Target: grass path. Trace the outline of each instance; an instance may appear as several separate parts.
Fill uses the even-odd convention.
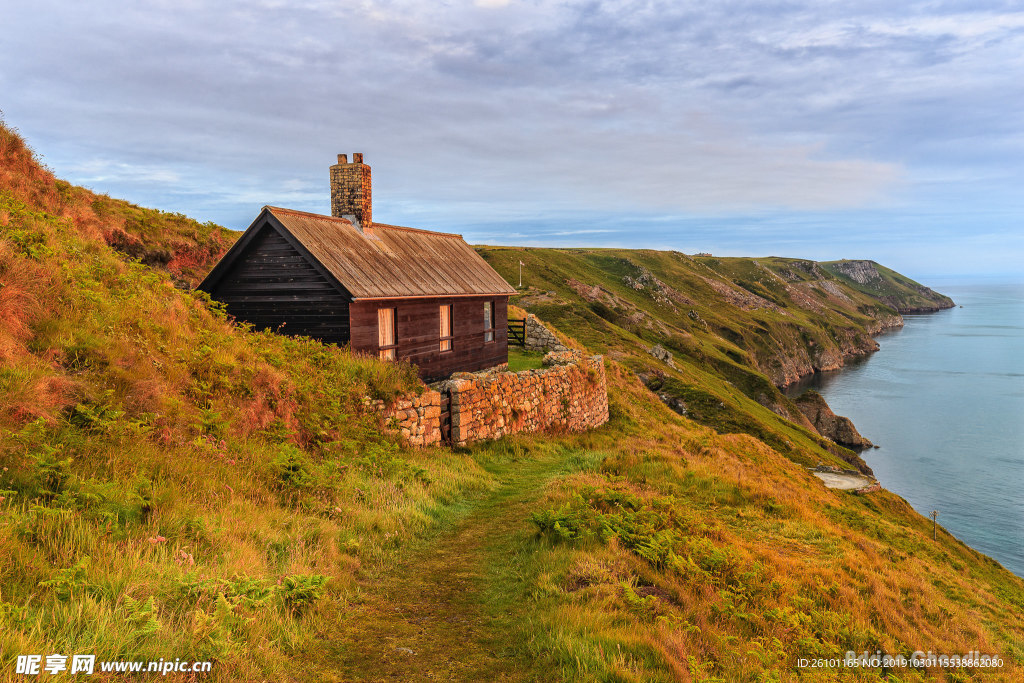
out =
[[[480,498],[464,503],[460,516],[437,533],[406,548],[396,565],[387,571],[366,576],[362,602],[352,605],[328,654],[343,681],[498,681],[543,680],[547,677],[527,670],[530,663],[517,659],[513,647],[511,628],[517,603],[524,598],[533,530],[527,520],[549,481],[565,471],[566,454],[549,453],[532,460],[507,463],[496,468],[500,485]]]

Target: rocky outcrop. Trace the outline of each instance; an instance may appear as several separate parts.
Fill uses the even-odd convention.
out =
[[[844,275],[858,284],[865,285],[876,282],[881,283],[882,277],[876,266],[876,262],[869,260],[844,260],[835,263],[834,269]]]
[[[821,264],[824,269],[857,289],[870,295],[901,313],[932,312],[953,307],[954,303],[950,298],[895,272],[883,267],[871,260],[841,260]]]
[[[635,291],[647,293],[656,302],[675,307],[675,304],[692,305],[693,300],[654,276],[647,268],[631,263],[636,269],[636,276],[624,275],[622,281]]]
[[[775,340],[773,347],[754,354],[754,360],[758,370],[766,374],[777,387],[785,387],[796,382],[805,376],[821,371],[835,370],[844,366],[847,360],[877,351],[879,344],[866,333],[852,328],[835,330],[833,339],[828,339],[821,342],[810,339],[806,340],[792,339],[788,344],[786,340]]]
[[[732,286],[719,280],[701,275],[701,279],[729,304],[742,310],[749,311],[761,309],[767,310],[787,316],[791,314],[765,298],[737,286]]]
[[[865,326],[869,334],[874,335],[886,331],[900,328],[904,326],[904,320],[902,316],[898,314],[881,315]]]
[[[821,435],[844,447],[856,450],[861,450],[872,447],[872,442],[860,435],[849,418],[836,415],[831,409],[823,397],[817,391],[809,390],[795,400],[797,405]]]
[[[767,376],[776,386],[784,388],[815,372],[836,370],[842,368],[850,359],[873,353],[879,349],[879,343],[870,336],[903,326],[903,318],[897,314],[880,315],[860,329],[850,327],[833,329],[831,338],[820,336],[818,340],[811,338],[799,338],[794,334],[788,338],[773,339],[773,345],[767,349],[755,350],[752,354],[755,367]]]
[[[659,344],[656,344],[649,349],[649,353],[654,357],[666,363],[669,367],[676,368],[673,358],[672,353]]]

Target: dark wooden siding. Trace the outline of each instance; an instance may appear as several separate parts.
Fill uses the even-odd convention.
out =
[[[213,298],[226,303],[228,312],[239,320],[251,323],[257,329],[273,329],[285,334],[310,336],[326,343],[343,344],[349,342],[349,297],[330,281],[302,254],[271,226],[264,225],[210,293]]]
[[[378,355],[377,312],[378,308],[396,308],[398,359],[409,359],[418,366],[420,375],[425,380],[441,379],[457,371],[472,371],[495,366],[507,362],[507,296],[483,297],[379,300],[356,301],[351,304],[352,349]],[[440,352],[439,347],[439,307],[443,304],[451,304],[453,308],[453,347],[451,352]],[[484,301],[494,301],[494,342],[484,342],[484,318],[483,305]]]

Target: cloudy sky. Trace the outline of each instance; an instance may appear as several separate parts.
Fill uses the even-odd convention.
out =
[[[13,1],[7,5],[0,54],[0,110],[60,176],[117,197],[243,230],[265,204],[329,213],[328,167],[339,152],[364,152],[373,170],[376,221],[461,232],[473,243],[567,246],[648,247],[752,256],[775,254],[819,259],[872,258],[915,277],[1024,273],[1024,13],[1015,2],[682,2],[455,0],[444,2],[310,0]]]

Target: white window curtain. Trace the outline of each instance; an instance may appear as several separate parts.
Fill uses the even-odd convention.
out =
[[[489,301],[484,303],[484,342],[492,342],[494,339],[494,315],[493,311],[494,307],[494,302]]]

